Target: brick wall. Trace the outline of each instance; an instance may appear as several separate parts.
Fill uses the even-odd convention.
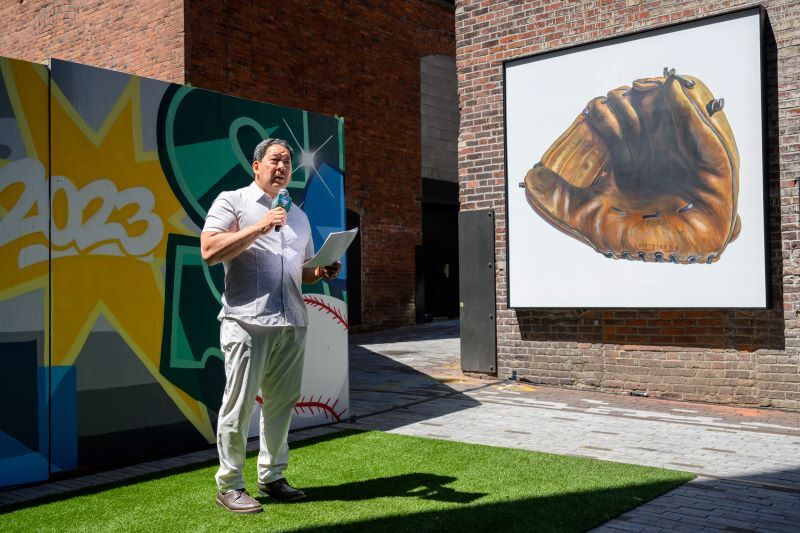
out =
[[[40,63],[52,57],[182,84],[184,64],[183,2],[179,0],[143,0],[135,2],[123,0],[7,0],[0,3],[0,19],[3,29],[0,33],[0,55]]]
[[[453,7],[435,0],[367,1],[264,2],[187,0],[186,5],[186,81],[197,86],[245,97],[344,117],[347,208],[361,214],[362,260],[362,320],[365,328],[410,324],[415,320],[415,295],[414,246],[420,243],[420,58],[434,54],[455,55]]]
[[[800,313],[800,242],[798,238],[798,204],[800,103],[800,1],[764,1],[774,38],[767,42],[767,57],[769,231],[771,255],[772,308],[765,310],[512,310],[507,307],[502,61],[724,12],[758,3],[728,0],[723,2],[602,0],[577,2],[461,0],[456,7],[456,37],[459,90],[462,111],[459,144],[460,201],[462,209],[493,208],[496,212],[498,376],[516,376],[537,383],[624,392],[638,389],[659,397],[792,408],[800,408],[800,347],[798,317]]]

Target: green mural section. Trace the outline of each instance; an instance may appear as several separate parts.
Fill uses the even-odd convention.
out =
[[[221,267],[209,267],[201,258],[198,238],[173,235],[169,241],[169,254],[174,266],[166,274],[166,293],[171,296],[165,302],[165,320],[160,371],[168,379],[179,386],[196,400],[201,402],[214,412],[218,411],[221,400],[219,392],[225,385],[224,358],[219,346],[219,331],[215,324],[215,312],[219,311],[221,294],[224,287],[224,275]],[[208,290],[195,290],[202,287]]]
[[[159,154],[167,177],[174,189],[180,191],[183,207],[196,224],[202,225],[208,208],[220,192],[237,188],[252,178],[252,155],[255,147],[263,138],[276,137],[289,141],[296,153],[292,179],[288,186],[294,202],[302,206],[311,177],[319,177],[318,166],[325,161],[328,165],[341,166],[340,121],[299,110],[267,105],[262,103],[182,86],[172,86],[164,97],[168,104],[161,107],[159,117]]]

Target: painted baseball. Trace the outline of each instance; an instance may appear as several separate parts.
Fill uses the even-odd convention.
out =
[[[295,419],[294,425],[308,425],[313,422],[307,418],[314,418],[313,423],[322,423],[327,421],[340,420],[344,417],[348,403],[349,384],[348,379],[348,327],[346,303],[336,298],[320,294],[305,294],[304,298],[309,316],[309,320],[301,396],[294,409]],[[298,421],[298,417],[304,420]]]

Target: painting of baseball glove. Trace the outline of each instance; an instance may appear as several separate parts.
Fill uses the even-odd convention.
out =
[[[636,79],[631,85],[615,88],[602,97],[593,98],[570,126],[549,148],[534,167],[527,172],[523,182],[529,204],[548,223],[609,258],[681,264],[713,263],[719,260],[728,245],[738,237],[742,224],[737,209],[739,186],[739,156],[733,133],[723,110],[725,100],[715,97],[701,79],[665,68],[661,76]]]

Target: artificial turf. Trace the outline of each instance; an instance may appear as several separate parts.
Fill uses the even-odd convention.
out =
[[[247,531],[348,530],[425,531],[452,530],[555,531],[584,531],[694,478],[691,473],[504,448],[375,432],[345,432],[293,443],[287,477],[293,485],[304,490],[309,498],[304,503],[282,504],[263,499],[264,513],[238,516],[214,505],[216,462],[187,467],[116,484],[9,511],[0,509],[0,531]],[[246,472],[250,494],[256,494],[255,455],[249,455]]]

